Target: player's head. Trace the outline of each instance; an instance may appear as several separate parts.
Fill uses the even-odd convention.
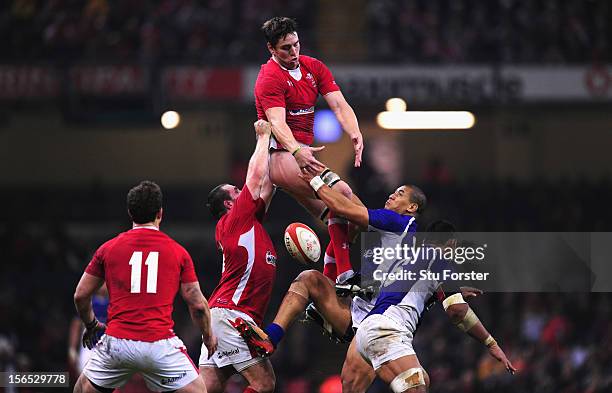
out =
[[[162,216],[162,192],[159,186],[155,183],[151,181],[142,181],[141,183],[131,189],[130,190],[127,195],[127,203],[128,213],[135,224],[155,223],[158,226]]]
[[[236,199],[240,193],[241,190],[236,186],[224,183],[217,186],[209,192],[207,200],[207,206],[212,214],[216,219],[220,218],[232,208]]]
[[[403,215],[409,215],[416,216],[422,213],[426,206],[427,200],[425,195],[421,189],[413,185],[402,185],[395,190],[389,197],[385,204],[385,208],[396,212]]]
[[[454,225],[450,222],[445,220],[436,220],[429,224],[426,230],[425,237],[425,243],[438,246],[450,246],[452,243],[456,243],[455,236],[456,229]]]
[[[274,17],[264,23],[261,29],[264,34],[267,41],[267,46],[269,51],[282,66],[288,69],[294,69],[298,67],[299,63],[300,44],[297,32],[297,24],[295,20],[287,17]]]

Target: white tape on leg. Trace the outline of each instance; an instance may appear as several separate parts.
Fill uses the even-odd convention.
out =
[[[411,388],[421,386],[425,386],[424,370],[418,367],[409,369],[397,375],[393,380],[390,385],[391,390],[395,393],[402,393]]]

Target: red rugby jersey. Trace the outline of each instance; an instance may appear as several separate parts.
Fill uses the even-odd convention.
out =
[[[215,307],[233,309],[243,312],[252,317],[257,324],[261,324],[270,299],[276,271],[276,261],[277,255],[271,239],[262,224],[265,213],[265,203],[261,198],[253,200],[251,192],[245,184],[236,200],[231,210],[220,218],[216,226],[216,232],[215,236],[217,245],[223,254],[223,267],[220,281],[210,297],[210,308]]]
[[[325,64],[318,60],[308,56],[300,55],[299,60],[300,65],[298,71],[289,71],[283,67],[271,58],[267,63],[262,65],[255,86],[254,93],[258,119],[268,120],[264,112],[268,109],[274,107],[282,107],[286,109],[286,121],[297,141],[308,145],[312,144],[314,137],[313,129],[315,106],[319,94],[325,95],[331,92],[340,90],[336,84],[332,74]],[[295,77],[292,73],[297,74],[299,79]]]
[[[155,227],[138,227],[123,233],[105,243],[97,250],[85,271],[90,274],[103,278],[107,284],[110,301],[108,311],[107,334],[115,337],[140,341],[151,342],[174,336],[172,315],[173,302],[181,283],[189,283],[198,281],[192,260],[187,251],[175,241]]]

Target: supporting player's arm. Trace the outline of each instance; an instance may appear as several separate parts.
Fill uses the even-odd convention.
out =
[[[282,107],[273,107],[265,110],[266,116],[270,123],[272,128],[272,132],[274,136],[281,145],[294,156],[300,168],[310,167],[316,171],[321,171],[325,169],[325,166],[314,157],[313,152],[322,150],[325,147],[316,147],[300,146],[286,122],[286,109]]]
[[[473,337],[487,346],[491,355],[496,359],[504,364],[505,368],[512,374],[517,371],[491,334],[487,330],[471,308],[465,301],[461,293],[456,293],[444,299],[443,306],[452,323],[456,325],[461,330]]]
[[[359,127],[357,118],[352,108],[346,100],[341,91],[334,91],[325,95],[324,97],[330,108],[334,113],[338,121],[351,139],[355,153],[354,167],[359,167],[362,161],[363,143],[362,135]]]
[[[211,326],[211,316],[208,303],[201,291],[199,283],[197,282],[186,283],[182,283],[180,289],[182,297],[188,306],[191,317],[193,321],[199,328],[202,334],[203,343],[204,343],[208,350],[208,356],[211,357],[216,350],[217,344],[217,340],[212,331]]]
[[[271,132],[269,123],[263,120],[259,120],[254,123],[255,130],[257,135],[257,140],[255,150],[250,159],[245,182],[254,200],[258,199],[260,197],[264,180],[269,171],[269,155],[268,151]]]
[[[276,190],[276,188],[271,181],[269,175],[269,171],[264,177],[262,181],[260,196],[265,203],[265,208],[266,213]]]
[[[103,279],[94,275],[85,272],[78,283],[74,296],[74,303],[80,318],[86,328],[83,338],[83,345],[91,349],[97,342],[99,338],[104,331],[106,326],[98,321],[93,311],[92,302],[92,298],[95,293],[104,283]]]

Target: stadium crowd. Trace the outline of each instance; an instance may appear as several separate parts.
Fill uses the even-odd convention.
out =
[[[300,32],[308,36],[311,12],[305,12],[306,8],[313,10],[308,1],[301,0],[291,2],[289,8],[283,6],[282,2],[273,0],[213,1],[179,0],[152,1],[148,0],[91,0],[83,1],[61,0],[46,1],[30,0],[3,1],[0,7],[0,31],[3,37],[2,48],[3,56],[14,61],[35,59],[58,62],[107,60],[128,61],[186,60],[197,62],[240,62],[262,60],[268,56],[262,49],[263,40],[258,28],[268,15],[281,11],[304,16],[300,18]]]
[[[58,62],[85,61],[173,61],[243,63],[266,61],[267,52],[262,50],[263,40],[258,30],[261,23],[271,15],[281,13],[297,18],[308,53],[317,56],[316,3],[300,0],[285,4],[275,0],[206,1],[188,0],[131,0],[123,1],[105,0],[69,1],[13,0],[0,3],[0,32],[3,38],[0,47],[2,56],[10,61],[41,60]],[[487,62],[536,63],[569,63],[602,62],[611,60],[612,28],[608,22],[612,17],[612,8],[607,0],[543,0],[533,1],[499,0],[490,1],[464,0],[378,0],[365,2],[366,27],[351,36],[368,40],[370,61],[425,63],[480,63]]]
[[[611,294],[581,293],[563,294],[489,293],[474,301],[474,308],[508,350],[510,356],[521,371],[513,378],[491,360],[481,345],[454,328],[440,308],[426,314],[415,339],[417,353],[433,381],[431,391],[443,393],[458,392],[603,393],[612,389],[612,298]],[[0,368],[23,370],[67,370],[67,327],[75,314],[72,299],[74,288],[83,269],[100,240],[121,229],[113,224],[109,232],[88,236],[78,223],[96,224],[107,229],[109,220],[116,222],[127,218],[105,213],[122,214],[116,204],[123,203],[122,191],[99,193],[81,190],[83,198],[71,190],[47,194],[46,207],[24,198],[19,202],[32,207],[29,211],[6,201],[0,232],[0,247],[5,260],[0,269]],[[482,181],[456,182],[446,176],[428,174],[423,184],[430,197],[430,217],[449,217],[463,230],[500,230],[609,231],[608,210],[600,201],[612,199],[612,182],[536,182],[524,185],[501,181]],[[278,392],[313,392],[325,378],[340,371],[344,347],[327,342],[317,327],[299,323],[272,359],[278,374]],[[288,257],[281,242],[286,209],[299,210],[290,199],[279,193],[271,211],[269,227],[281,260],[268,318],[276,311],[283,293],[291,281],[303,267]],[[173,224],[192,223],[201,216],[205,227],[212,222],[201,205],[202,191],[168,189],[166,207],[169,234],[173,235]],[[204,292],[209,295],[219,275],[220,262],[213,243],[202,234],[183,241],[193,257]],[[186,308],[178,303],[175,315],[177,332],[197,360],[200,345],[198,333],[191,325]],[[375,194],[389,192],[382,186],[377,190],[375,177],[355,183],[364,200],[382,200]],[[89,200],[99,208],[92,218],[86,202],[80,208],[74,200]],[[388,387],[376,382],[371,391],[384,392]],[[308,350],[315,343],[322,349],[314,353]],[[76,232],[68,230],[68,222],[77,227]],[[84,197],[96,193],[98,200]]]
[[[609,22],[612,17],[612,7],[607,0],[541,0],[535,1],[501,0],[486,1],[470,0],[382,0],[368,2],[369,46],[370,61],[382,61],[442,63],[478,63],[489,62],[512,63],[583,63],[587,61],[602,62],[611,60],[612,28]]]

